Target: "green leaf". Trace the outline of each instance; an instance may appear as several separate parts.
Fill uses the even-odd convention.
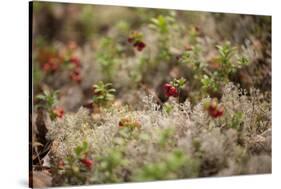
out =
[[[240,58],[239,56],[238,63],[241,65],[248,65],[249,63],[249,61],[247,57],[243,56],[241,56]]]
[[[36,100],[37,99],[45,100],[46,97],[43,95],[40,94],[36,96]]]
[[[81,156],[81,154],[83,150],[84,149],[80,146],[77,146],[74,151],[75,151],[76,156]]]
[[[106,87],[112,86],[112,83],[107,83],[103,85],[107,86]]]
[[[82,149],[85,153],[88,149],[88,144],[85,140],[82,145]]]
[[[114,89],[110,89],[107,91],[112,93],[117,91]]]

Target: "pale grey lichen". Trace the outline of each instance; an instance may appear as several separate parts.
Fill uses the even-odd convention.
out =
[[[54,158],[64,159],[67,155],[73,153],[73,149],[83,141],[87,141],[90,146],[90,155],[93,160],[106,154],[108,149],[115,149],[121,151],[126,162],[120,170],[127,170],[130,174],[130,180],[134,180],[133,176],[136,170],[142,169],[145,165],[161,161],[176,148],[180,150],[194,161],[198,162],[197,176],[223,176],[250,173],[271,173],[271,108],[270,101],[256,91],[248,96],[237,87],[230,83],[225,87],[221,102],[225,108],[225,112],[222,117],[215,119],[209,116],[203,105],[204,99],[196,105],[192,107],[188,100],[181,105],[172,101],[173,109],[169,114],[160,109],[160,106],[156,104],[152,96],[146,96],[143,100],[144,110],[128,111],[127,107],[120,107],[102,111],[99,116],[100,120],[94,119],[86,109],[80,108],[78,112],[73,114],[66,114],[63,119],[55,121],[50,129],[48,134],[49,138],[54,140],[58,143],[52,154]],[[131,117],[139,121],[141,125],[141,129],[136,129],[129,133],[122,134],[118,126],[119,120],[124,117]],[[232,128],[233,117],[237,112],[241,112],[241,115],[238,126]],[[177,177],[188,177],[190,176],[182,174],[182,170]]]

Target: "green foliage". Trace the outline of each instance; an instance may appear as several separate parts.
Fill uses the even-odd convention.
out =
[[[184,88],[186,83],[186,79],[182,77],[183,78],[177,79],[173,79],[175,80],[171,81],[171,85],[172,85],[177,88],[179,89],[183,89]]]
[[[239,57],[237,63],[234,63],[232,59],[237,52],[236,48],[231,46],[230,42],[226,41],[223,45],[218,45],[216,46],[218,50],[219,56],[219,64],[220,66],[218,70],[218,77],[221,77],[221,80],[227,81],[229,80],[228,77],[230,73],[232,73],[236,72],[239,67],[240,69],[240,67],[248,64],[249,63],[248,59],[244,56]]]
[[[61,176],[68,179],[59,179],[58,184],[88,183],[92,184],[103,183],[111,183],[152,180],[190,178],[203,175],[205,176],[224,175],[225,171],[229,171],[231,175],[238,174],[260,167],[260,163],[253,165],[249,168],[247,163],[254,157],[249,149],[260,150],[260,145],[264,145],[260,152],[267,154],[267,161],[270,156],[268,152],[271,148],[266,141],[270,139],[271,135],[267,138],[260,134],[270,127],[270,104],[260,98],[249,98],[232,84],[227,86],[220,101],[225,110],[224,116],[218,120],[210,119],[203,105],[215,107],[219,106],[218,102],[212,103],[210,98],[203,99],[196,105],[191,107],[189,103],[173,103],[172,114],[168,115],[160,111],[155,111],[155,104],[151,101],[144,101],[150,108],[133,111],[125,107],[101,112],[99,116],[105,119],[98,122],[90,118],[89,112],[83,109],[76,113],[67,115],[65,119],[54,123],[49,132],[50,137],[58,140],[58,147],[54,157],[64,160],[70,175],[54,173],[54,178]],[[86,154],[88,145],[82,144],[76,147],[77,142],[83,141],[86,137],[90,143],[92,158],[95,163],[91,172],[83,171],[86,166],[77,161],[75,157],[82,157]],[[135,120],[141,120],[141,129],[129,129],[135,125]],[[253,130],[252,127],[259,128],[258,124],[268,124],[258,131]],[[253,111],[252,107],[263,107],[257,108]],[[122,120],[121,128],[118,124]],[[266,165],[267,171],[270,166]]]
[[[238,60],[239,67],[245,66],[249,65],[249,61],[247,57],[245,56],[240,56]]]
[[[170,33],[172,30],[172,29],[176,27],[175,16],[176,15],[172,12],[171,14],[166,16],[160,15],[154,18],[152,18],[150,22],[151,22],[149,26],[158,33],[158,43],[159,53],[158,58],[161,60],[169,60],[171,56],[171,54],[169,50],[169,46],[168,46],[170,38]]]
[[[135,31],[131,33],[129,37],[131,40],[132,38],[132,42],[136,42],[143,41],[143,34],[139,32]]]
[[[206,79],[208,78],[204,78],[207,73],[209,73],[206,62],[205,62],[200,58],[202,53],[201,45],[197,44],[196,45],[192,47],[192,49],[184,51],[182,55],[180,56],[179,60],[179,64],[181,64],[185,65],[192,71],[192,75],[193,79],[191,83],[191,84],[194,88],[193,87],[193,91],[201,87],[202,81],[202,79]],[[205,85],[207,84],[205,81]]]
[[[201,81],[203,85],[204,88],[208,88],[214,90],[212,91],[217,91],[220,89],[219,87],[226,85],[227,82],[229,82],[229,74],[234,73],[238,70],[237,69],[248,64],[248,60],[245,56],[241,56],[236,63],[233,62],[233,58],[234,56],[237,52],[236,48],[231,46],[230,42],[226,42],[222,45],[218,45],[216,46],[218,51],[219,59],[218,57],[219,62],[219,66],[217,70],[208,75],[210,76],[209,77],[204,76],[204,77]]]
[[[91,177],[91,170],[81,162],[82,159],[88,156],[89,149],[88,142],[84,141],[81,145],[79,145],[74,149],[74,153],[68,155],[64,160],[60,160],[59,163],[63,163],[61,164],[59,169],[55,169],[57,168],[55,167],[54,171],[57,171],[57,175],[58,173],[62,179],[69,184],[73,185],[82,184],[88,183]]]
[[[129,31],[130,27],[129,23],[123,20],[118,21],[115,25],[115,28],[119,30],[118,31],[125,34],[126,33]]]
[[[33,78],[33,82],[32,80],[35,90],[36,88],[37,87],[38,87],[42,80],[44,75],[40,68],[38,64],[37,64],[33,66],[33,74],[32,72]]]
[[[161,161],[156,163],[152,163],[144,166],[138,173],[136,177],[136,180],[141,181],[154,180],[158,180],[171,179],[180,178],[177,176],[181,175],[180,179],[186,176],[192,177],[193,176],[197,176],[198,172],[198,164],[184,154],[181,150],[175,150],[169,154]],[[188,168],[188,171],[184,170]]]
[[[195,80],[200,81],[202,88],[205,94],[211,91],[214,92],[220,92],[221,88],[226,85],[229,81],[229,76],[234,73],[240,68],[249,64],[247,57],[243,55],[238,55],[236,47],[231,46],[230,42],[226,41],[224,44],[216,46],[218,54],[217,60],[216,64],[218,64],[216,69],[211,69],[208,65],[204,60],[200,60],[201,52],[202,54],[201,47],[197,44],[190,50],[184,51],[178,62],[181,64],[186,64],[190,68],[191,68],[193,72],[193,76]],[[234,62],[235,55],[237,58],[237,62]]]
[[[172,142],[171,139],[175,131],[173,130],[175,129],[169,128],[165,129],[163,129],[160,133],[159,139],[159,143],[161,147],[165,147],[165,146],[170,144]]]
[[[188,34],[189,43],[194,46],[198,45],[197,44],[197,40],[199,36],[199,32],[198,32],[196,27],[195,26],[191,26],[189,29]]]
[[[241,124],[243,121],[244,116],[243,112],[236,112],[232,117],[232,118],[231,122],[229,126],[232,128],[240,130],[241,128]]]
[[[230,68],[232,67],[231,62],[232,61],[230,61],[234,54],[234,50],[235,52],[236,48],[232,47],[230,43],[231,42],[227,42],[222,45],[218,45],[216,46],[218,50],[220,62],[222,65],[227,66]]]
[[[207,75],[203,75],[203,78],[201,79],[202,87],[206,92],[209,88],[210,89],[214,91],[218,91],[219,87],[217,83],[215,82],[214,78],[212,78]]]
[[[114,40],[115,39],[113,39],[109,37],[105,37],[101,39],[101,40],[99,48],[96,54],[96,59],[99,64],[101,67],[103,73],[106,78],[104,79],[111,82],[115,74],[115,70],[117,65],[118,65],[118,58],[120,54],[118,46]]]
[[[50,91],[46,90],[42,92],[44,93],[42,94],[38,94],[35,98],[41,101],[40,102],[40,103],[35,106],[37,108],[42,108],[48,112],[51,120],[54,120],[56,117],[55,112],[54,114],[53,110],[55,106],[58,101],[57,95],[58,97],[58,91]]]
[[[192,68],[196,74],[200,73],[201,72],[205,70],[203,70],[206,66],[206,64],[200,60],[200,57],[201,49],[198,44],[197,46],[195,46],[190,50],[184,51],[180,58],[179,63],[188,65],[188,67]]]
[[[83,32],[83,37],[87,40],[89,40],[93,35],[93,30],[95,30],[95,26],[93,22],[94,19],[95,21],[95,16],[94,11],[92,6],[84,6],[81,11],[81,14],[79,14],[79,19],[81,24],[81,28]]]
[[[109,154],[101,158],[99,159],[101,159],[100,166],[101,170],[106,171],[112,172],[117,166],[121,164],[122,160],[122,156],[121,152],[112,150],[112,151],[109,152]]]
[[[81,156],[86,154],[88,151],[89,146],[87,142],[85,141],[84,141],[81,146],[77,146],[74,150],[76,157],[81,157]]]
[[[118,173],[118,169],[123,165],[123,167],[126,163],[126,161],[123,156],[121,151],[117,149],[109,149],[107,153],[96,158],[98,163],[96,169],[96,174],[98,174],[99,181],[98,179],[97,182],[104,183],[120,182],[121,180],[122,179],[117,177]]]
[[[154,29],[160,33],[162,35],[167,35],[169,32],[171,25],[174,24],[175,20],[173,16],[167,16],[159,15],[158,17],[154,18],[151,19],[151,22],[150,27]]]
[[[168,114],[170,114],[170,113],[173,109],[173,105],[168,103],[164,103],[163,107],[163,111]]]
[[[257,77],[270,80],[271,42],[269,29],[262,29],[272,20],[263,21],[266,17],[257,19],[251,16],[231,15],[231,20],[227,15],[203,13],[190,13],[162,10],[137,9],[112,7],[104,7],[99,11],[99,6],[77,5],[69,7],[62,4],[39,4],[34,6],[36,20],[34,25],[39,37],[35,37],[33,46],[34,54],[33,81],[36,86],[35,95],[40,88],[61,89],[66,92],[62,98],[63,102],[58,102],[56,92],[46,91],[36,97],[35,103],[49,113],[51,120],[47,135],[52,140],[56,141],[56,147],[52,152],[51,160],[53,185],[89,184],[127,182],[148,180],[189,178],[197,176],[215,176],[236,175],[248,173],[267,173],[271,171],[271,101],[270,94],[245,94],[229,81],[234,80],[249,88],[258,86],[255,81]],[[67,111],[64,119],[54,119],[54,114],[65,114],[63,109],[55,108],[57,103],[66,104]],[[93,86],[93,104],[87,104],[86,108],[80,107],[89,101],[89,83],[100,81]],[[83,78],[81,85],[75,85],[66,78],[81,74]],[[159,84],[170,78],[176,78],[162,87],[166,90],[160,90]],[[58,165],[56,160],[62,160],[65,166]],[[234,19],[237,24],[225,23]],[[64,11],[69,14],[69,18],[63,16]],[[163,103],[164,95],[170,99]],[[267,87],[267,83],[262,81],[262,85]],[[118,98],[111,107],[116,95]],[[242,25],[244,32],[239,33]],[[113,86],[119,88],[117,93]],[[51,28],[47,32],[44,28]],[[93,160],[94,166],[90,168]],[[226,40],[232,40],[232,44]]]
[[[106,106],[111,102],[114,100],[114,94],[112,94],[116,92],[116,90],[110,87],[113,85],[110,83],[108,83],[104,84],[103,81],[101,81],[94,85],[93,86],[94,91],[93,102],[99,106]]]

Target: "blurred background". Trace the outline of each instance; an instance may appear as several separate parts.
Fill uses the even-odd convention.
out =
[[[67,111],[76,111],[79,107],[88,103],[92,97],[92,85],[100,81],[111,83],[116,90],[117,101],[122,104],[130,104],[136,109],[143,93],[154,93],[163,103],[166,99],[161,88],[164,83],[176,78],[185,77],[188,83],[182,94],[183,101],[187,98],[192,102],[196,102],[199,98],[205,95],[202,91],[202,85],[196,74],[196,68],[181,62],[181,57],[187,50],[192,52],[190,59],[195,60],[211,72],[216,69],[216,62],[219,56],[216,45],[223,45],[226,41],[236,48],[236,53],[247,57],[249,64],[228,75],[228,79],[233,82],[248,90],[252,87],[257,88],[264,92],[271,94],[271,16],[262,16],[216,13],[137,8],[110,6],[58,3],[36,2],[33,5],[33,49],[32,56],[34,96],[46,90],[60,90],[59,103]],[[128,41],[133,32],[139,33],[145,46],[141,51]],[[219,96],[220,90],[216,93],[208,93],[212,96]]]

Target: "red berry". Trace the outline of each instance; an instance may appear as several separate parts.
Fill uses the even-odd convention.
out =
[[[174,97],[178,96],[178,93],[176,88],[172,86],[169,90],[169,92],[170,96],[174,96]]]
[[[72,73],[70,76],[71,80],[75,81],[79,83],[81,82],[81,78],[80,74]]]
[[[167,90],[171,88],[173,86],[169,83],[165,83],[164,86],[165,89]]]
[[[83,165],[84,163],[84,166],[88,168],[90,171],[91,167],[92,169],[93,161],[87,158],[83,158],[85,159],[81,159],[80,161]]]
[[[222,116],[224,113],[224,108],[225,107],[222,106],[218,107],[217,112],[218,117]]]
[[[221,117],[224,113],[224,107],[222,105],[218,105],[217,99],[212,99],[212,100],[209,105],[208,110],[209,115],[214,118],[216,118]]]
[[[51,67],[49,63],[45,63],[44,65],[43,63],[43,70],[46,72],[50,71]]]
[[[81,69],[77,68],[73,70],[70,75],[70,79],[79,83],[81,82],[81,79],[80,70]]]
[[[169,97],[171,96],[176,97],[178,96],[178,92],[176,88],[173,86],[166,85],[166,87],[165,85],[166,89],[165,87],[166,91],[165,95]]]
[[[165,95],[169,97],[170,96],[177,97],[178,95],[178,93],[177,88],[168,83],[166,83],[165,85],[164,83],[164,88],[166,91],[165,90]]]
[[[54,113],[56,117],[62,118],[64,115],[64,109],[60,107],[58,107],[54,109],[53,112]]]
[[[214,118],[218,118],[217,117],[218,114],[216,109],[212,110],[209,110],[209,115]]]
[[[51,64],[50,62],[50,66],[52,71],[56,71],[58,68],[58,64],[52,62]]]
[[[142,49],[145,48],[146,44],[145,46],[145,42],[144,44],[141,40],[140,42],[138,42],[137,46],[137,50],[140,51],[144,50]]]
[[[81,60],[77,57],[71,57],[69,61],[71,61],[69,62],[73,64],[77,67],[80,67],[81,66],[80,61]]]
[[[48,59],[48,65],[49,63],[50,71],[52,71],[53,72],[57,70],[59,66],[58,64],[59,62],[58,58],[54,57],[52,57]]]
[[[128,37],[128,42],[131,43],[133,42],[133,37]]]

